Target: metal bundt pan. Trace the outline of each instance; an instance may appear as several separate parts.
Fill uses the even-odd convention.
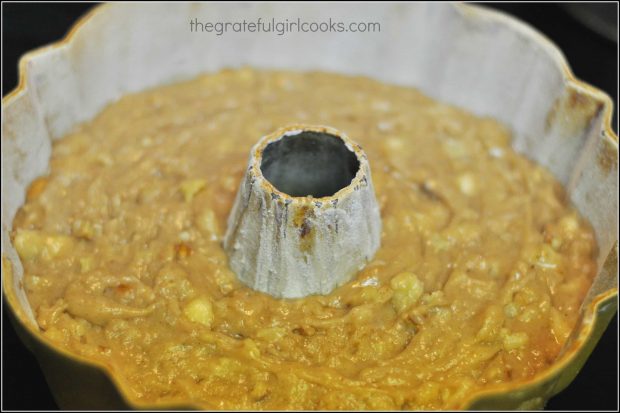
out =
[[[59,405],[65,409],[200,407],[190,399],[182,405],[149,405],[131,398],[126,385],[107,368],[57,347],[40,333],[22,287],[23,268],[9,238],[14,215],[24,201],[26,188],[35,177],[47,172],[52,140],[61,138],[77,124],[93,117],[107,104],[125,94],[228,67],[248,66],[297,70],[320,70],[367,76],[390,83],[417,87],[431,97],[460,106],[476,114],[494,117],[513,129],[515,149],[548,168],[566,187],[574,205],[589,219],[597,235],[599,272],[584,303],[581,318],[565,348],[554,365],[529,380],[508,383],[499,388],[471,394],[461,407],[480,409],[538,408],[573,381],[617,309],[618,139],[610,127],[613,103],[606,94],[576,79],[559,49],[532,28],[506,15],[474,6],[458,4],[205,4],[116,4],[98,6],[81,19],[62,41],[26,54],[21,60],[19,86],[2,100],[2,264],[3,290],[18,334],[38,359]],[[288,33],[282,37],[271,33],[235,33],[220,35],[189,32],[189,20],[196,18],[203,21],[252,20],[267,16],[282,21],[295,15],[311,21],[376,21],[381,23],[380,33]]]

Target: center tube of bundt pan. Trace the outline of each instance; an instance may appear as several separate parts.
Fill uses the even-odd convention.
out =
[[[381,220],[372,182],[368,160],[362,148],[338,130],[324,126],[292,125],[278,130],[262,138],[251,150],[248,167],[229,217],[224,243],[231,268],[242,282],[255,290],[280,298],[295,298],[327,293],[350,280],[372,259],[380,244]]]

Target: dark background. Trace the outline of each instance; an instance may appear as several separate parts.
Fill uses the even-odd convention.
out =
[[[618,101],[618,63],[617,44],[607,36],[601,35],[601,26],[591,29],[583,24],[582,17],[587,17],[585,12],[576,15],[563,4],[500,4],[486,3],[485,6],[505,11],[529,23],[545,34],[561,48],[577,77],[600,88],[610,95],[616,105]],[[77,18],[94,5],[81,3],[47,4],[2,3],[3,23],[2,51],[3,95],[8,94],[17,84],[17,63],[20,56],[30,50],[61,38]],[[572,384],[563,392],[549,401],[546,408],[556,410],[615,410],[618,406],[618,323],[616,315],[586,364]],[[8,320],[6,307],[3,300],[2,334],[3,338],[2,356],[3,360],[3,409],[27,409],[32,410],[57,408],[35,358],[20,342]],[[594,11],[600,16],[610,18],[617,34],[617,4],[609,3]],[[614,116],[614,128],[617,132],[617,116]]]

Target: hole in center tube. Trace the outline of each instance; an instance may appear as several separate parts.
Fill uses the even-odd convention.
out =
[[[359,162],[354,152],[348,149],[340,137],[325,133],[309,131],[305,131],[295,135],[285,136],[278,140],[267,145],[263,152],[261,168],[264,177],[280,191],[294,197],[311,196],[317,198],[330,196],[349,185],[360,167]]]

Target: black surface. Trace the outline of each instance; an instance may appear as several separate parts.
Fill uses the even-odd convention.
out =
[[[562,49],[575,73],[580,78],[602,89],[618,103],[618,64],[617,45],[583,26],[566,12],[560,4],[502,4],[496,5],[487,3],[486,7],[498,8],[514,15],[531,24],[544,33]],[[3,3],[3,55],[3,96],[17,85],[17,60],[24,52],[61,38],[76,19],[93,5],[76,3],[66,4],[27,4]],[[564,410],[618,410],[618,323],[616,315],[601,340],[575,381],[563,392],[548,402],[547,409]],[[6,309],[3,303],[2,349],[3,365],[3,394],[2,409],[56,409],[55,404],[36,360],[20,342],[7,318]],[[617,115],[614,121],[614,128],[617,132]]]

